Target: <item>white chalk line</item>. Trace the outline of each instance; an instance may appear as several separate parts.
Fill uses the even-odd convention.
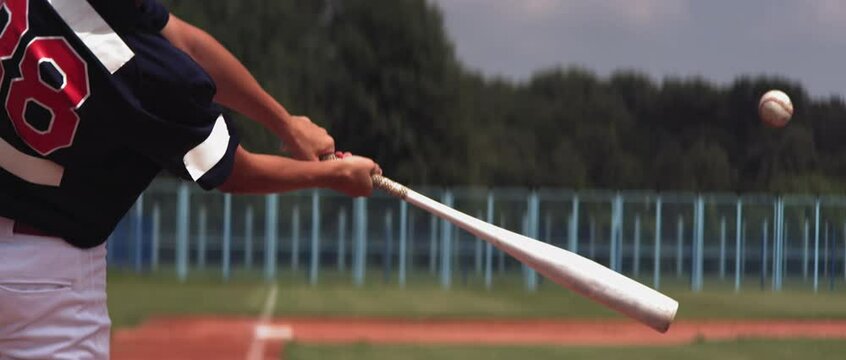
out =
[[[265,342],[268,340],[276,340],[285,341],[293,339],[293,329],[289,326],[272,326],[270,325],[277,301],[278,289],[278,284],[274,283],[271,288],[266,299],[261,313],[254,328],[252,341],[246,357],[247,360],[264,360],[265,352]]]
[[[261,325],[256,327],[255,335],[257,339],[262,340],[288,341],[293,339],[293,330],[290,326],[286,325]]]

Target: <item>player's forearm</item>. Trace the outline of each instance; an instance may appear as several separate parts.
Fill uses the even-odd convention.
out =
[[[259,194],[288,192],[308,188],[328,188],[335,189],[337,184],[341,182],[343,175],[338,162],[317,162],[301,161],[279,156],[250,153],[239,146],[235,158],[234,167],[230,176],[224,184],[217,189],[221,191],[231,193],[242,193]]]
[[[212,78],[217,86],[215,101],[241,113],[263,125],[285,140],[288,133],[286,127],[289,123],[290,115],[287,110],[265,91],[247,69],[243,66],[239,60],[210,35],[172,15],[171,18],[162,33],[170,42],[193,58]]]

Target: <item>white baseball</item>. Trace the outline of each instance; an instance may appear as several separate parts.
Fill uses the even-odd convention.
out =
[[[775,127],[782,127],[786,125],[792,117],[794,109],[791,101],[788,95],[779,90],[771,90],[763,95],[759,103],[759,115],[764,122],[769,125]]]

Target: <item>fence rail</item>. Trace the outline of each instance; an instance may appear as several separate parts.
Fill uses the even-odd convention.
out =
[[[633,192],[460,188],[444,189],[424,188],[421,192],[471,215],[580,254],[660,289],[663,279],[686,280],[693,291],[702,291],[711,285],[730,286],[738,291],[753,284],[762,289],[782,290],[786,284],[814,291],[833,289],[846,281],[846,196],[704,194]],[[380,193],[368,199],[351,199],[332,192],[319,190],[267,196],[235,196],[193,190],[189,185],[171,180],[157,180],[140,198],[109,239],[109,264],[141,272],[174,270],[178,279],[187,280],[194,271],[219,270],[222,279],[229,279],[235,271],[274,280],[282,271],[304,272],[312,284],[319,283],[322,270],[349,273],[354,284],[364,284],[366,277],[381,269],[382,281],[395,281],[404,287],[412,274],[432,276],[448,289],[457,277],[478,279],[491,288],[501,276],[520,274],[528,292],[537,290],[539,281],[537,274],[480,240],[431,215]]]

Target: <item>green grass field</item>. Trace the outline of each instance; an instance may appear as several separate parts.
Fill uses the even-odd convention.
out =
[[[812,359],[816,360],[835,359],[842,359],[846,351],[846,342],[838,341],[773,341],[744,340],[733,342],[711,342],[669,347],[617,347],[593,348],[539,347],[475,347],[441,346],[374,346],[367,344],[359,344],[344,346],[311,346],[292,344],[286,347],[284,359],[289,360],[333,359],[342,360],[435,359],[530,359],[534,360],[557,359],[604,360],[676,360],[680,359],[693,360],[747,360],[760,359],[775,360]]]
[[[499,279],[490,292],[478,283],[455,283],[451,290],[443,290],[434,277],[424,276],[410,280],[407,288],[402,289],[396,284],[383,282],[379,274],[372,274],[364,287],[353,286],[347,276],[327,274],[316,287],[309,286],[304,275],[287,273],[278,280],[280,290],[275,315],[388,317],[409,318],[560,318],[591,319],[620,318],[620,316],[549,282],[544,282],[536,293],[526,293],[518,277]],[[237,278],[224,283],[216,273],[195,274],[185,283],[179,283],[172,274],[136,275],[112,270],[109,281],[109,305],[115,327],[131,326],[152,315],[208,314],[257,316],[269,289],[269,284],[254,278]],[[846,319],[846,291],[821,291],[816,294],[797,285],[788,287],[782,293],[773,293],[751,284],[737,295],[728,284],[716,283],[701,293],[690,293],[685,283],[667,281],[662,289],[680,301],[679,319]]]
[[[410,279],[408,288],[402,289],[394,283],[383,283],[380,273],[368,274],[368,281],[364,287],[353,286],[347,275],[324,274],[318,287],[307,284],[305,273],[284,273],[278,282],[279,294],[275,316],[333,316],[419,318],[473,318],[506,319],[513,318],[612,319],[620,316],[551,283],[542,283],[536,293],[526,293],[518,276],[497,279],[493,290],[488,290],[477,280],[454,283],[451,290],[442,290],[435,277],[421,276]],[[366,344],[342,346],[320,346],[293,344],[285,349],[285,359],[511,359],[520,357],[535,359],[717,359],[793,359],[800,356],[810,359],[841,359],[846,352],[846,342],[828,341],[785,341],[745,340],[736,342],[707,342],[674,347],[621,347],[599,348],[539,347],[378,346]],[[186,283],[180,283],[171,272],[141,276],[112,270],[109,281],[109,306],[115,327],[133,326],[151,316],[198,314],[228,316],[257,316],[271,286],[253,274],[241,274],[224,283],[217,273],[194,273]],[[735,294],[730,283],[706,281],[706,291],[694,294],[687,289],[687,282],[668,280],[661,289],[681,302],[678,320],[710,319],[846,319],[846,293],[843,289],[825,290],[815,294],[804,283],[791,283],[780,293],[762,290],[757,281],[748,281],[741,293]]]

